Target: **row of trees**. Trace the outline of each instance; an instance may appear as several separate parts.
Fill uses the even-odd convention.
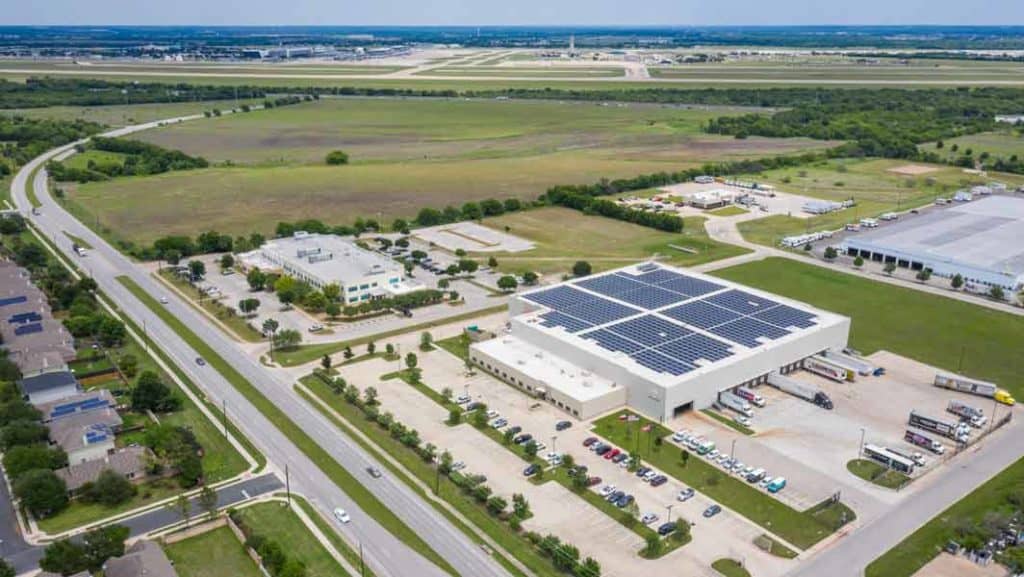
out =
[[[122,176],[141,176],[165,173],[169,171],[189,170],[208,167],[209,163],[203,157],[193,157],[181,151],[168,149],[152,144],[134,140],[96,136],[87,144],[78,146],[78,152],[82,153],[89,149],[115,153],[123,156],[122,160],[104,162],[88,161],[86,168],[77,168],[65,162],[51,161],[46,168],[56,181],[92,182]]]
[[[28,118],[17,116],[0,116],[0,177],[11,174],[18,167],[49,149],[67,144],[99,132],[103,128],[100,124],[83,120],[64,120]],[[4,104],[2,93],[0,93],[0,107]],[[0,80],[0,88],[9,83]]]
[[[489,199],[478,202],[467,202],[458,208],[450,205],[442,209],[428,208],[421,209],[414,221],[421,226],[430,226],[468,220],[478,220],[485,217],[498,216],[507,213],[516,212],[524,208],[523,202],[516,198],[510,198],[503,201],[495,199]]]

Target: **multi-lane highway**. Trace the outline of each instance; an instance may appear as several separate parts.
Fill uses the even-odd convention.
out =
[[[35,174],[34,188],[41,206],[32,212],[27,190],[29,176],[49,160],[69,153],[73,144],[50,151],[25,165],[14,178],[10,189],[17,208],[38,227],[66,257],[78,260],[80,266],[95,279],[104,293],[133,321],[146,328],[147,334],[215,403],[225,402],[229,413],[241,429],[279,470],[288,465],[293,489],[305,494],[313,504],[327,514],[340,505],[350,513],[352,522],[338,528],[354,544],[360,544],[368,565],[379,577],[440,576],[447,574],[398,539],[365,512],[312,461],[221,375],[208,364],[199,366],[197,352],[115,279],[127,275],[152,296],[169,296],[168,309],[330,454],[434,550],[463,576],[498,577],[508,574],[496,561],[402,482],[387,475],[373,480],[364,470],[371,465],[383,468],[328,420],[294,394],[290,384],[270,373],[191,307],[173,296],[154,279],[65,211],[47,193],[45,168]],[[65,232],[85,240],[92,248],[84,258],[76,255]],[[112,131],[109,135],[118,136],[160,125],[159,121]]]

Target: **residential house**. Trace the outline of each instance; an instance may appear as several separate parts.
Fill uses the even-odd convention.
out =
[[[74,464],[55,471],[56,475],[64,481],[70,493],[76,493],[85,483],[93,482],[106,470],[111,470],[133,482],[141,482],[147,478],[147,466],[152,458],[152,453],[147,447],[133,446],[117,450],[100,458]]]
[[[175,569],[160,546],[153,541],[143,540],[136,543],[129,548],[124,556],[110,559],[103,566],[105,577],[178,577]]]

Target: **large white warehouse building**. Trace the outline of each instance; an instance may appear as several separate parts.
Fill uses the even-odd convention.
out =
[[[769,372],[797,369],[804,359],[828,349],[846,347],[850,325],[850,319],[720,279],[654,263],[646,263],[519,294],[510,302],[510,328],[506,334],[470,346],[471,361],[496,376],[585,420],[626,404],[652,418],[667,420],[685,411],[706,408],[715,402],[719,392],[738,386],[764,383]]]

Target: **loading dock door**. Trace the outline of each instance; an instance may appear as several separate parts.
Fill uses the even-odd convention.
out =
[[[693,410],[693,401],[686,403],[675,407],[673,413],[673,417],[677,417],[682,414]]]

